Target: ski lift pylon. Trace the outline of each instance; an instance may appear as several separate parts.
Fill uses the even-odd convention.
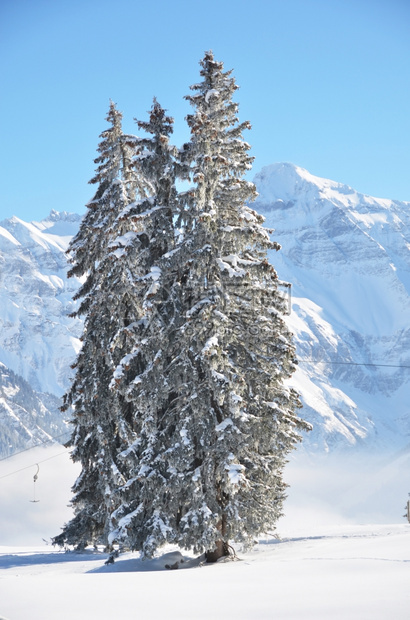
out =
[[[37,503],[41,500],[37,500],[36,497],[36,483],[38,478],[39,470],[39,466],[40,465],[36,464],[37,468],[37,470],[33,478],[33,498],[32,500],[28,500],[32,503]]]

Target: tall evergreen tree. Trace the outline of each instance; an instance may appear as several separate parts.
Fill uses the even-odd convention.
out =
[[[72,447],[72,460],[81,463],[82,471],[73,488],[74,517],[54,539],[54,544],[71,544],[81,548],[88,544],[107,543],[111,513],[116,507],[115,489],[123,483],[124,477],[117,456],[132,435],[128,422],[127,407],[119,395],[110,389],[113,371],[113,361],[110,352],[111,338],[121,325],[128,322],[129,288],[121,286],[122,282],[114,279],[111,256],[114,241],[130,232],[119,216],[139,196],[145,197],[149,185],[133,165],[135,137],[123,134],[121,124],[122,115],[111,102],[107,118],[111,126],[101,134],[96,174],[90,182],[98,185],[95,197],[87,204],[88,210],[82,221],[79,231],[70,244],[68,251],[72,265],[69,276],[76,275],[86,279],[76,295],[80,302],[76,315],[85,317],[82,347],[74,366],[76,373],[70,389],[65,396],[63,410],[72,407],[74,430],[67,446]]]
[[[167,541],[162,535],[168,515],[159,516],[155,508],[155,498],[164,481],[160,466],[163,459],[163,445],[161,416],[167,413],[163,402],[167,397],[167,386],[163,385],[164,377],[163,369],[164,359],[168,346],[168,326],[176,312],[164,281],[164,257],[172,255],[176,241],[174,226],[178,204],[175,183],[176,176],[184,177],[184,166],[176,160],[177,150],[168,142],[173,128],[173,121],[155,99],[148,121],[137,121],[138,125],[148,136],[137,140],[138,160],[146,178],[151,181],[153,194],[141,203],[137,211],[131,206],[126,216],[141,224],[145,234],[138,256],[138,263],[133,271],[135,275],[132,288],[134,302],[139,304],[134,313],[138,320],[116,336],[111,347],[116,355],[118,345],[125,354],[117,366],[112,386],[130,405],[132,410],[133,428],[135,439],[120,456],[129,475],[118,491],[122,503],[112,516],[112,529],[110,540],[134,549],[142,549],[148,556],[157,545]],[[130,245],[119,260],[136,260],[134,250]]]
[[[309,428],[295,413],[300,404],[297,394],[284,383],[295,370],[295,352],[291,335],[282,317],[286,309],[276,272],[267,259],[267,250],[279,249],[262,226],[263,218],[245,205],[256,196],[255,186],[243,178],[253,162],[242,133],[250,124],[237,122],[238,106],[232,99],[237,87],[231,74],[208,51],[201,63],[202,82],[191,87],[195,93],[187,97],[195,112],[187,118],[191,131],[191,142],[182,152],[190,159],[195,186],[185,194],[180,214],[184,223],[183,234],[171,252],[169,248],[158,259],[156,272],[158,276],[151,298],[156,310],[153,320],[157,337],[148,344],[150,361],[139,374],[127,378],[129,392],[140,403],[138,439],[125,454],[133,460],[132,475],[125,485],[127,499],[116,512],[116,528],[111,536],[150,557],[163,542],[175,542],[184,547],[206,552],[209,562],[228,553],[228,540],[241,540],[248,544],[259,534],[272,529],[281,513],[285,490],[282,474],[287,455],[300,439],[300,431]]]
[[[178,539],[181,544],[207,550],[208,559],[215,559],[226,552],[229,539],[251,542],[258,534],[273,528],[281,513],[285,492],[282,472],[288,453],[300,439],[299,431],[309,427],[295,414],[300,405],[297,394],[286,386],[285,381],[295,370],[295,352],[291,335],[282,317],[286,309],[276,272],[267,259],[267,250],[279,249],[262,226],[263,218],[245,205],[256,196],[255,186],[242,178],[251,167],[249,146],[241,136],[250,123],[239,123],[237,117],[238,105],[232,99],[237,87],[230,72],[223,72],[223,65],[209,51],[201,62],[202,82],[191,87],[195,93],[186,97],[194,107],[194,114],[187,117],[191,132],[191,148],[195,189],[189,195],[194,226],[178,258],[185,285],[180,287],[185,319],[179,330],[177,363],[171,365],[170,383],[178,386],[186,404],[179,413],[175,436],[184,436],[184,442],[175,440],[170,460],[179,474],[179,500]]]

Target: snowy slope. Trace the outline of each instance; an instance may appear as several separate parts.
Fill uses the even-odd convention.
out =
[[[35,392],[27,382],[0,363],[0,459],[22,449],[26,449],[32,446],[50,442],[52,437],[58,437],[60,443],[67,440],[69,436],[68,424],[63,419],[61,412],[59,411],[60,399],[50,394]]]
[[[408,549],[410,541],[409,527],[403,526],[370,526],[337,528],[331,534],[311,536],[307,531],[305,536],[259,544],[254,553],[240,554],[241,561],[181,570],[168,571],[163,569],[166,558],[143,563],[134,556],[125,557],[112,566],[103,566],[105,556],[94,552],[84,555],[29,548],[0,548],[0,613],[10,620],[95,620],[143,618],[147,620],[208,620],[214,617],[239,620],[295,619],[300,620],[384,620],[406,620],[409,616],[410,595],[408,585],[410,577]]]
[[[305,407],[304,414],[316,427],[308,440],[311,447],[328,448],[363,444],[374,447],[402,447],[410,441],[410,204],[365,196],[342,184],[313,176],[307,171],[292,164],[280,163],[265,168],[254,178],[260,195],[253,206],[266,216],[266,225],[275,229],[274,237],[282,246],[282,250],[270,257],[280,276],[293,284],[293,309],[289,322],[296,336],[300,365],[293,382],[302,395]]]
[[[79,348],[79,337],[81,333],[81,321],[67,317],[73,308],[72,297],[79,284],[75,278],[67,280],[67,265],[65,250],[69,240],[79,227],[80,215],[53,212],[42,222],[27,223],[15,217],[0,223],[0,362],[28,381],[33,389],[58,395],[66,390],[70,373],[70,366]]]

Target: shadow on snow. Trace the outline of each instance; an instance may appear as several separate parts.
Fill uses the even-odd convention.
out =
[[[57,551],[58,552],[42,553],[34,553],[0,554],[0,569],[19,567],[34,565],[43,565],[58,564],[74,562],[83,562],[101,560],[107,555],[97,552],[87,552],[79,553],[75,552]]]

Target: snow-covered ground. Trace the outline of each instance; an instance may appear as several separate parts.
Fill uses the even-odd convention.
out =
[[[2,547],[0,559],[0,613],[11,620],[71,620],[157,618],[209,619],[217,617],[249,620],[270,618],[367,620],[408,619],[410,604],[410,525],[338,526],[315,536],[287,537],[281,541],[271,541],[259,544],[253,552],[240,555],[241,561],[168,572],[159,561],[141,562],[133,556],[127,555],[113,566],[104,566],[102,557],[96,554],[83,555],[52,551],[40,547],[32,548]]]
[[[106,554],[90,552],[86,554],[66,553],[45,544],[69,516],[70,487],[78,472],[61,445],[28,451],[0,463],[0,616],[12,620],[78,620],[182,618],[197,619],[218,617],[241,619],[322,619],[398,620],[410,617],[410,527],[402,516],[407,497],[408,454],[379,458],[345,456],[317,457],[296,453],[289,464],[286,477],[291,486],[285,508],[286,516],[279,522],[278,533],[281,537],[261,540],[250,553],[237,552],[241,561],[187,568],[191,562],[185,561],[178,570],[167,571],[163,566],[176,560],[171,555],[142,563],[136,554],[125,554],[114,565],[104,566]],[[39,464],[39,472],[35,490],[33,478]],[[163,553],[174,551],[168,547]]]

